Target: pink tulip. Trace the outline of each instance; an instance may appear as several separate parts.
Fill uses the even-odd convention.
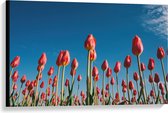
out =
[[[18,56],[16,56],[11,63],[10,66],[13,68],[17,67],[20,63],[20,57]]]

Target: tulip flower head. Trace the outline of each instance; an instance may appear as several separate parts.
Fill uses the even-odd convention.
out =
[[[98,87],[96,87],[97,94],[99,95],[100,93],[100,88]]]
[[[22,94],[25,95],[26,95],[27,88],[26,90],[26,88],[22,90]]]
[[[52,78],[49,78],[48,80],[48,84],[51,85],[52,83]]]
[[[150,96],[153,97],[155,97],[155,93],[154,90],[151,90],[150,92]]]
[[[85,49],[90,50],[96,49],[95,48],[96,44],[96,40],[92,34],[89,34],[86,40],[84,45]]]
[[[39,65],[45,65],[47,61],[46,53],[42,53],[42,54],[38,62]]]
[[[106,77],[109,78],[112,74],[112,70],[109,66],[106,73]]]
[[[146,67],[144,63],[141,63],[141,71],[147,70],[146,69]]]
[[[16,90],[17,88],[17,84],[14,84],[13,86],[13,90]]]
[[[124,67],[127,68],[129,68],[131,65],[132,59],[131,61],[131,56],[129,55],[127,56],[126,57],[124,63]]]
[[[164,89],[164,87],[163,83],[160,82],[159,85],[159,89],[162,90]]]
[[[41,94],[41,99],[44,100],[46,99],[46,95],[43,91]]]
[[[75,76],[76,74],[76,70],[75,69],[71,69],[70,74],[71,76]]]
[[[155,62],[153,58],[150,58],[148,64],[148,68],[150,71],[154,69],[155,66]]]
[[[30,80],[27,80],[25,85],[27,88],[30,84]]]
[[[116,64],[114,68],[114,72],[117,73],[121,70],[121,63],[120,62],[116,62]]]
[[[158,73],[155,73],[154,80],[154,82],[158,84],[160,81],[160,79]]]
[[[108,69],[108,61],[106,60],[104,60],[102,65],[101,66],[102,70],[104,71]]]
[[[122,85],[121,83],[122,87],[127,87],[126,81],[124,80],[122,80]]]
[[[143,51],[144,47],[143,49],[143,45],[142,42],[139,36],[137,35],[133,38],[132,43],[132,53],[137,56],[141,55]]]
[[[163,59],[165,56],[165,52],[163,48],[161,47],[159,47],[157,51],[157,58],[159,59]]]
[[[106,90],[109,90],[109,84],[106,84]]]
[[[95,49],[91,50],[90,51],[90,60],[92,61],[96,60],[97,56],[96,51]]]
[[[22,84],[26,81],[26,75],[23,75],[20,81]]]
[[[35,82],[31,81],[28,87],[29,92],[33,89],[34,85],[34,83]]]
[[[80,75],[79,74],[77,80],[80,81],[82,80],[82,76]]]
[[[14,68],[17,67],[20,63],[20,57],[18,56],[16,56],[12,61],[10,65],[13,69]]]
[[[154,82],[154,80],[152,76],[153,75],[149,75],[149,82],[152,83]]]
[[[95,65],[92,70],[92,76],[94,77],[99,74],[98,69]]]
[[[65,84],[66,87],[68,87],[69,83],[69,81],[70,80],[66,79]]]
[[[99,79],[99,75],[97,74],[98,75],[94,76],[94,81],[96,81],[96,83]]]
[[[78,66],[78,62],[76,58],[74,58],[72,62],[71,67],[72,69],[76,70]]]
[[[139,76],[137,72],[134,72],[133,77],[135,81],[138,81],[139,80]]]
[[[115,80],[114,77],[112,77],[110,82],[112,86],[113,85],[115,84]]]
[[[38,72],[42,72],[44,69],[45,65],[38,65],[37,70]]]
[[[133,91],[133,95],[136,96],[137,94],[137,90],[135,88]]]
[[[13,82],[17,82],[19,75],[18,76],[18,71],[15,71],[12,76],[12,80]]]
[[[127,87],[123,87],[122,90],[123,93],[126,93],[127,89]]]
[[[44,88],[44,81],[42,81],[40,85],[40,88]]]
[[[51,66],[48,72],[48,75],[51,76],[54,72],[54,68],[55,67]]]
[[[57,58],[56,63],[57,66],[62,66],[62,64],[61,60],[63,56],[64,52],[65,51],[60,51],[60,52]]]
[[[134,85],[132,81],[129,81],[129,89],[132,90],[134,89]]]
[[[67,66],[70,62],[70,55],[68,50],[65,50],[62,57],[61,62],[63,66]]]

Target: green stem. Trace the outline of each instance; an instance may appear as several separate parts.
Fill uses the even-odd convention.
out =
[[[120,98],[119,86],[118,79],[118,73],[116,73],[116,81],[117,87],[117,91],[119,95]]]
[[[128,72],[128,68],[126,68],[126,77],[127,87],[127,91],[129,103],[131,103],[129,90],[129,79]]]
[[[103,77],[102,84],[102,88],[103,100],[103,106],[105,103],[104,104],[105,97],[104,93],[105,85],[105,72],[103,70]]]
[[[34,106],[36,105],[37,96],[38,90],[39,77],[39,76],[41,72],[42,71],[39,71],[37,77],[37,84],[35,93]]]
[[[58,66],[57,75],[57,82],[55,88],[56,86],[56,92],[55,96],[56,104],[54,105],[57,105],[57,100],[58,88],[59,78],[60,70],[60,66]]]
[[[23,83],[22,83],[20,87],[18,98],[17,105],[19,105],[19,102],[21,90],[22,89]]]
[[[64,77],[65,67],[64,65],[62,71],[62,75],[61,88],[61,106],[63,103],[63,97],[64,85]]]
[[[86,104],[89,105],[90,104],[90,100],[89,89],[89,79],[90,65],[90,51],[88,51],[87,62],[87,74],[86,78],[87,82],[86,80],[87,84],[86,82],[87,88],[87,99]]]
[[[114,100],[114,86],[112,84],[112,97]]]
[[[141,56],[137,55],[137,59],[139,72],[140,78],[140,83],[143,84],[142,75],[142,73],[140,67],[140,57]],[[144,86],[142,84],[141,88],[142,86],[142,91],[144,99],[144,103],[147,104],[146,100],[145,89],[144,91]]]
[[[90,59],[90,95],[92,95],[92,61]],[[91,102],[91,100],[89,101]],[[90,97],[90,99],[91,99],[91,98]],[[92,103],[90,103],[90,104],[91,104]]]
[[[142,73],[144,81],[144,85],[145,89],[146,97],[148,96],[146,86],[146,79],[143,72]]]

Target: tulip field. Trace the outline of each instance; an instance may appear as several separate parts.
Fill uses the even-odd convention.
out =
[[[93,34],[89,34],[86,39],[83,43],[83,49],[87,50],[84,61],[87,61],[87,64],[83,70],[87,73],[76,73],[78,69],[80,63],[77,58],[70,58],[71,54],[70,54],[69,50],[60,50],[60,51],[54,62],[57,68],[51,65],[49,69],[45,68],[48,59],[47,54],[43,52],[38,61],[33,63],[37,63],[37,74],[34,78],[34,80],[29,80],[27,75],[19,76],[19,72],[18,68],[22,57],[18,56],[12,56],[14,59],[10,63],[10,71],[9,75],[10,87],[9,101],[11,106],[19,107],[20,106],[76,106],[99,105],[124,105],[147,104],[168,104],[168,76],[163,60],[167,54],[162,46],[158,47],[156,51],[156,55],[158,59],[154,60],[152,57],[148,59],[148,64],[141,62],[141,56],[144,50],[143,41],[137,34],[132,39],[132,56],[136,58],[136,62],[132,62],[132,58],[130,54],[126,56],[124,61],[111,62],[116,65],[114,67],[110,67],[106,58],[104,60],[100,66],[94,64],[98,55],[100,55],[96,53],[96,37],[93,36]],[[162,70],[162,73],[157,73],[155,70],[155,62],[159,62],[160,66]],[[130,71],[132,64],[136,64],[136,68],[138,71],[130,75]],[[125,69],[125,75],[120,76],[120,71]],[[81,87],[81,81],[84,81],[86,88]],[[149,75],[144,75],[145,70],[151,74]],[[43,76],[47,76],[49,80],[44,80]],[[147,84],[151,84],[150,88],[147,89]],[[48,73],[43,73],[44,69],[48,71]],[[71,68],[69,71],[66,67],[71,66]],[[123,80],[120,84],[119,78]],[[71,75],[66,75],[65,72],[67,72]],[[77,89],[74,89],[75,85],[77,85]],[[97,68],[97,67],[101,67],[101,70]],[[99,83],[101,80],[101,84]]]

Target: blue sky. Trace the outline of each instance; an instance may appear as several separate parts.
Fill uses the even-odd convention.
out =
[[[167,45],[165,38],[161,38],[165,36],[158,35],[154,32],[149,30],[142,25],[145,23],[145,19],[143,17],[147,15],[145,11],[145,5],[107,4],[98,4],[76,3],[40,2],[11,2],[10,9],[10,61],[17,55],[21,57],[21,62],[18,68],[20,78],[24,74],[26,74],[28,79],[32,80],[36,78],[37,72],[36,68],[38,64],[38,59],[44,51],[47,55],[47,63],[43,72],[43,79],[41,80],[47,81],[47,73],[50,66],[54,66],[55,70],[54,76],[57,71],[56,60],[57,56],[60,50],[69,50],[71,59],[77,58],[79,65],[77,72],[76,79],[78,74],[82,74],[81,89],[85,90],[86,84],[85,85],[86,74],[87,52],[84,47],[84,42],[88,34],[92,33],[95,37],[97,42],[96,46],[97,56],[97,60],[92,64],[99,68],[100,79],[97,86],[101,87],[102,75],[101,65],[104,60],[107,59],[109,63],[109,66],[113,69],[117,60],[122,63],[121,71],[119,74],[119,84],[121,84],[121,80],[125,78],[125,69],[123,65],[124,60],[126,55],[131,55],[132,59],[132,65],[129,71],[129,75],[131,80],[133,77],[133,72],[138,71],[136,59],[131,50],[132,46],[132,39],[136,34],[140,36],[142,40],[144,47],[144,51],[141,57],[141,61],[147,65],[149,57],[154,57],[156,66],[154,72],[158,72],[162,81],[163,81],[161,67],[160,63],[156,56],[157,48],[161,45],[166,51]],[[70,64],[66,68],[65,77],[71,80],[70,71]],[[145,75],[148,81],[149,72],[150,71],[146,70]],[[167,69],[166,58],[164,59],[165,69]],[[74,84],[77,90],[77,83]],[[115,77],[115,73],[113,72],[113,76]]]

